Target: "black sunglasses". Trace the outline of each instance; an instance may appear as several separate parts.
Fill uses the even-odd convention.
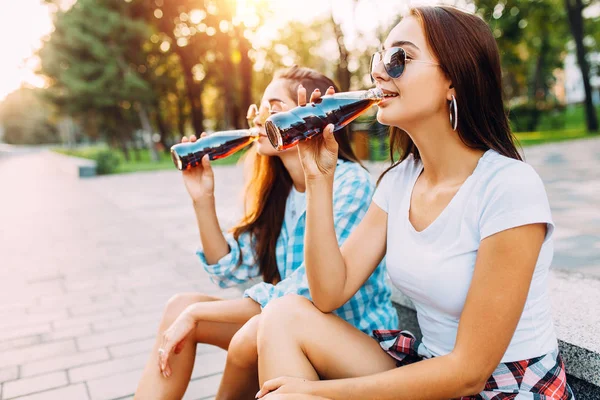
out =
[[[400,77],[403,73],[408,62],[416,62],[440,66],[440,64],[429,61],[423,60],[408,59],[405,50],[400,47],[392,47],[387,49],[378,51],[373,54],[371,61],[371,78],[374,83],[375,79],[372,74],[382,61],[386,72],[390,77],[395,79]]]

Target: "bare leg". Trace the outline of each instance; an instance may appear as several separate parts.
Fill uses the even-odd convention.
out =
[[[227,350],[231,339],[241,326],[241,324],[221,323],[206,321],[199,321],[194,335],[190,335],[186,340],[188,341],[181,352],[175,357],[171,358],[170,363],[173,373],[168,379],[163,377],[158,367],[158,350],[163,333],[175,320],[188,305],[200,302],[222,300],[218,298],[192,293],[177,295],[170,299],[164,312],[158,331],[156,340],[136,391],[135,399],[181,399],[187,389],[193,368],[196,354],[196,343],[212,344]]]
[[[260,314],[251,318],[233,337],[229,346],[225,370],[216,399],[219,400],[240,400],[249,399],[253,400],[259,389],[258,382],[258,365],[257,334],[260,318]]]
[[[261,313],[258,337],[259,367],[260,385],[268,380],[282,376],[301,377],[307,379],[316,380],[320,377],[324,379],[335,379],[364,376],[386,371],[396,367],[395,361],[382,350],[376,340],[355,328],[335,315],[322,313],[308,300],[300,296],[287,295],[270,303]]]

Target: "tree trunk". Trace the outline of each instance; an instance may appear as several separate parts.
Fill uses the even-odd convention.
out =
[[[157,105],[154,113],[156,124],[158,128],[160,135],[160,142],[163,147],[163,151],[168,155],[170,151],[170,142],[172,142],[172,136],[169,132],[163,119],[160,111],[160,107],[161,106]]]
[[[241,103],[243,112],[241,116],[240,126],[246,127],[246,117],[245,113],[246,109],[252,102],[252,62],[248,54],[250,47],[248,40],[243,35],[243,31],[240,29],[237,30],[238,36],[238,49],[241,55],[241,58],[239,66],[239,74],[241,81],[241,85],[240,89],[241,95]]]
[[[235,93],[235,69],[231,57],[231,36],[227,33],[222,33],[219,37],[218,45],[222,53],[222,60],[220,81],[220,85],[223,93],[222,102],[224,120],[223,125],[225,129],[235,129],[238,123],[240,114],[239,104],[236,100]]]
[[[139,109],[139,115],[141,123],[143,129],[149,136],[149,140],[147,144],[150,156],[152,162],[158,162],[159,158],[154,143],[152,136],[153,136],[153,130],[151,126],[150,121],[146,109],[144,105],[140,104]]]
[[[348,69],[348,65],[350,56],[349,52],[345,45],[344,40],[344,35],[340,25],[336,22],[334,18],[332,13],[330,17],[331,22],[333,27],[339,52],[339,61],[337,66],[336,79],[341,91],[344,92],[349,91],[350,87],[351,79],[351,74]]]
[[[159,29],[163,32],[170,38],[173,45],[172,51],[178,56],[183,73],[186,90],[186,95],[190,104],[192,125],[194,130],[194,134],[199,137],[204,130],[203,122],[204,116],[201,98],[204,83],[195,81],[193,75],[193,67],[200,62],[200,58],[192,46],[181,47],[177,45],[177,38],[174,33],[174,20],[178,17],[181,10],[184,6],[184,2],[178,1],[171,1],[171,6],[162,8],[164,15],[159,21]]]
[[[192,124],[194,130],[194,134],[199,137],[204,130],[203,121],[204,117],[201,99],[202,91],[202,85],[194,80],[192,71],[193,65],[189,65],[189,62],[184,62],[184,56],[180,56],[186,87],[186,93],[190,104]]]
[[[544,74],[544,69],[546,60],[545,57],[549,50],[550,45],[548,32],[544,28],[540,35],[541,39],[541,44],[538,52],[538,56],[534,73],[532,85],[530,85],[531,90],[529,95],[532,103],[535,105],[529,127],[528,128],[529,131],[535,131],[538,125],[541,114],[541,109],[539,108],[543,105],[545,98],[546,86]]]
[[[185,107],[185,96],[180,95],[178,96],[177,105],[178,117],[177,121],[177,125],[180,137],[186,136],[185,135],[185,126],[186,122]],[[180,140],[176,140],[177,143]]]
[[[586,49],[583,41],[584,37],[584,21],[582,13],[584,7],[581,0],[565,0],[565,3],[570,27],[576,46],[576,55],[581,71],[585,94],[585,102],[586,122],[588,131],[593,132],[597,132],[599,128],[598,123],[598,119],[592,99],[592,90],[590,82],[589,67],[586,57]]]

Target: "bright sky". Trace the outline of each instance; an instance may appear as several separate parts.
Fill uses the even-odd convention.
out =
[[[0,47],[2,58],[0,65],[0,101],[8,94],[18,88],[24,83],[39,86],[43,85],[43,80],[33,72],[37,65],[36,60],[31,57],[35,50],[41,45],[40,39],[51,31],[52,24],[48,9],[40,0],[0,0]]]
[[[43,86],[43,79],[33,72],[39,63],[33,55],[41,44],[41,38],[50,33],[53,28],[49,8],[40,0],[0,0],[0,48],[2,52],[2,59],[0,63],[0,102],[8,94],[23,85]],[[350,45],[357,30],[365,32],[373,32],[378,25],[390,23],[402,8],[411,4],[411,0],[400,1],[380,0],[361,0],[356,14],[360,18],[354,18],[352,14],[352,0],[305,0],[301,1],[279,0],[268,0],[274,11],[273,17],[264,33],[265,38],[288,21],[294,19],[305,21],[327,14],[333,5],[335,19],[341,22]],[[418,4],[432,3],[436,0],[420,0]],[[243,3],[251,3],[255,0],[237,0]]]

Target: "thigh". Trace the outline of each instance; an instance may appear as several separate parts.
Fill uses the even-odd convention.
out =
[[[278,311],[286,315],[278,322],[288,324],[286,334],[290,334],[294,337],[311,364],[322,379],[337,379],[364,376],[386,371],[396,368],[396,363],[394,359],[384,352],[376,340],[335,315],[322,313],[308,300],[299,296],[294,296],[286,301],[282,301]],[[266,319],[264,314],[261,319]]]
[[[239,331],[243,324],[208,321],[199,321],[196,327],[195,334],[195,338],[196,342],[201,343],[214,345],[226,350],[228,350],[231,341],[234,335]]]

